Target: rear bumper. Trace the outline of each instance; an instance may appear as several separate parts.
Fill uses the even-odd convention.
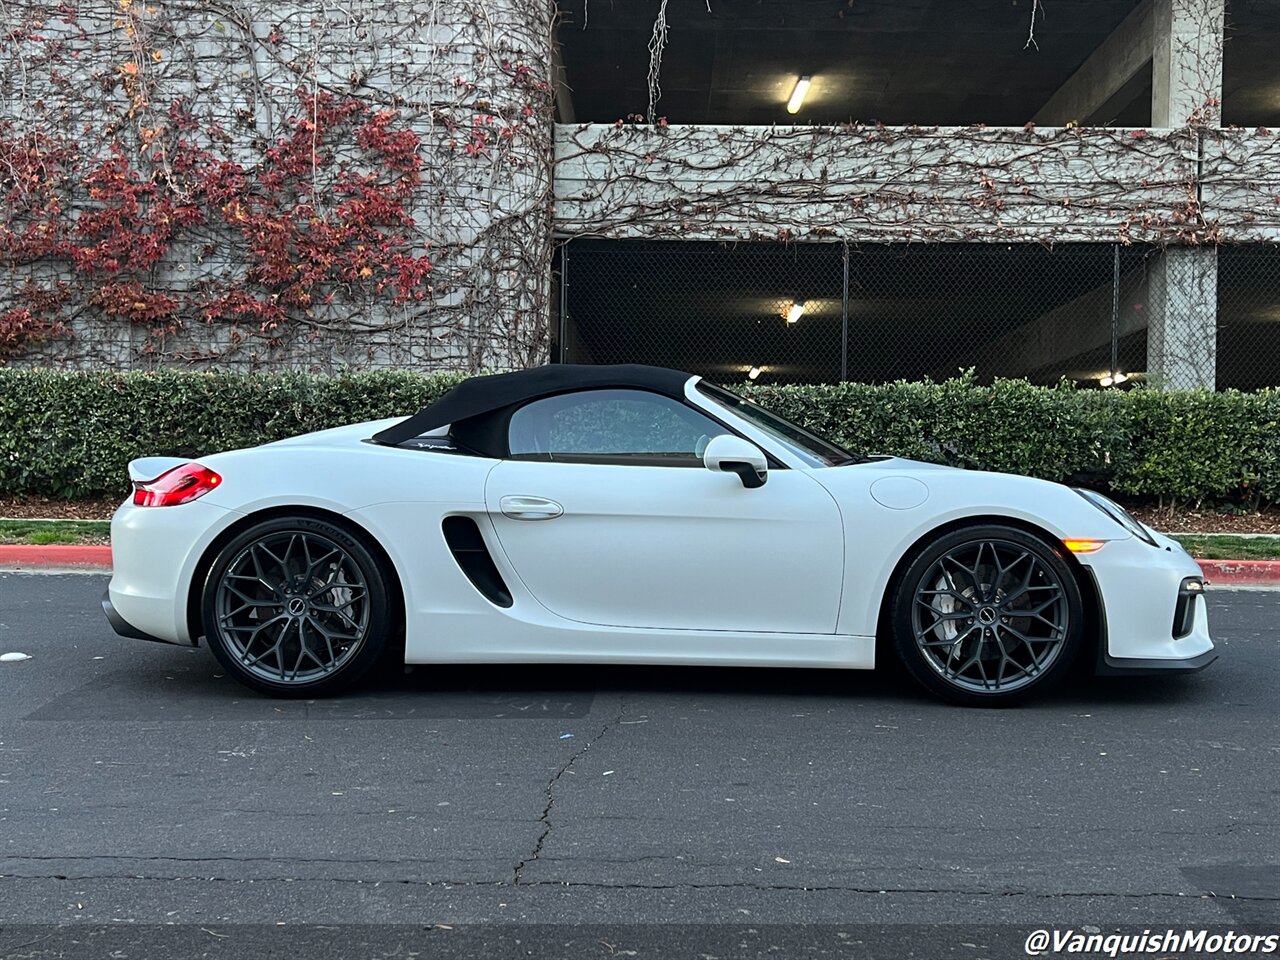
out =
[[[166,507],[138,507],[127,501],[114,514],[111,527],[113,568],[106,601],[129,632],[118,628],[110,610],[107,618],[121,635],[189,646],[198,645],[188,626],[188,600],[192,576],[199,559],[212,540],[236,518],[237,514],[199,499],[186,504]]]
[[[173,643],[151,635],[130,624],[115,608],[111,601],[109,590],[104,592],[101,602],[104,613],[110,625],[117,635],[128,638],[165,643]]]

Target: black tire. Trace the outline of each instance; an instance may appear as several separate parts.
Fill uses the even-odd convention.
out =
[[[955,529],[925,546],[910,563],[894,588],[890,606],[893,642],[900,661],[913,678],[939,698],[969,706],[1009,706],[1044,692],[1067,673],[1082,644],[1084,613],[1078,581],[1063,548],[1016,527],[992,524]]]
[[[386,573],[367,547],[347,530],[331,522],[305,516],[272,518],[242,531],[221,549],[209,570],[203,589],[201,610],[205,636],[214,655],[231,676],[252,689],[272,696],[291,698],[328,696],[350,688],[374,666],[386,647],[393,624]]]

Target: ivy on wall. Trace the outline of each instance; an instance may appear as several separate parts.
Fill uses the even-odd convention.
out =
[[[176,100],[170,105],[171,129],[154,133],[138,151],[113,142],[106,158],[85,158],[72,143],[48,135],[15,133],[11,124],[0,125],[0,163],[8,166],[11,181],[0,226],[0,246],[6,266],[17,272],[38,265],[56,268],[56,277],[45,285],[28,276],[11,296],[12,305],[0,315],[0,357],[11,356],[38,340],[62,334],[75,307],[95,309],[106,317],[175,334],[188,319],[229,324],[233,343],[249,336],[272,337],[295,316],[314,317],[316,308],[359,286],[387,297],[395,304],[427,299],[432,261],[412,235],[413,220],[405,208],[420,180],[419,138],[390,111],[375,112],[360,101],[298,91],[298,113],[286,119],[287,132],[252,171],[204,145],[209,131]],[[235,250],[234,261],[183,290],[158,282],[156,268],[184,242],[198,245],[201,255],[213,255],[219,243]]]
[[[458,0],[448,4],[358,0],[340,12],[306,0],[281,3],[114,0],[108,4],[21,2],[1,8],[0,81],[11,92],[0,123],[0,359],[125,366],[179,363],[248,366],[281,361],[321,370],[349,364],[498,368],[536,362],[545,349],[549,276],[549,5]]]
[[[1192,246],[1280,238],[1280,135],[1270,130],[1102,128],[887,127],[864,123],[830,127],[771,127],[619,124],[558,126],[555,177],[558,231],[567,236],[622,238],[801,241],[844,239],[853,242],[1110,242]]]

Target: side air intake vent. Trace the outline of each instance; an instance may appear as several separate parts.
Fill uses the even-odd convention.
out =
[[[472,518],[463,516],[450,516],[443,520],[442,528],[445,539],[457,563],[479,592],[494,604],[504,608],[512,606],[512,597],[485,544],[478,526]]]

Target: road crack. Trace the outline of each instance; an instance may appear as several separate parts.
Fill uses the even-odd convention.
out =
[[[745,881],[648,883],[536,880],[519,883],[524,890],[539,888],[626,891],[709,891],[748,890],[767,893],[834,893],[883,897],[887,895],[963,896],[968,897],[1043,900],[1091,899],[1128,901],[1137,900],[1224,900],[1253,903],[1280,903],[1280,898],[1271,896],[1153,890],[1139,891],[1045,891],[1009,888],[928,887],[826,884],[793,884]],[[58,881],[131,881],[251,884],[277,883],[304,884],[358,884],[387,887],[402,886],[438,887],[444,889],[503,889],[512,886],[511,881],[489,880],[320,876],[310,877],[294,875],[243,877],[114,872],[110,873],[43,874],[0,874],[0,882],[53,880]]]
[[[540,858],[544,846],[553,829],[551,814],[556,801],[556,786],[559,781],[591,747],[609,733],[611,729],[620,724],[626,714],[625,699],[620,703],[618,715],[607,723],[560,767],[550,779],[545,788],[546,804],[539,818],[541,829],[530,855],[517,863],[514,869],[512,884],[517,885],[522,884],[523,872],[527,865],[536,861]]]

